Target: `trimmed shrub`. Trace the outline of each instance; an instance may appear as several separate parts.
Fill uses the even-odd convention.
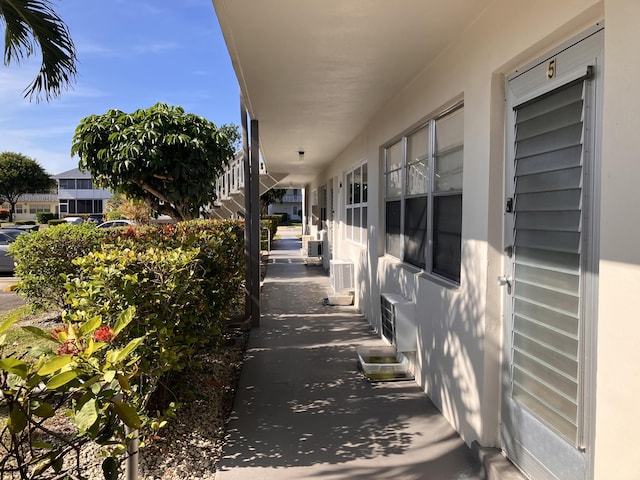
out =
[[[42,224],[47,224],[51,220],[57,219],[58,215],[54,213],[50,212],[39,212],[37,213],[36,214],[36,219],[37,223]]]
[[[144,251],[150,248],[189,249],[199,248],[198,260],[203,267],[202,278],[207,283],[209,291],[205,300],[215,306],[217,319],[226,318],[236,306],[239,300],[244,276],[244,226],[242,221],[232,220],[217,221],[205,220],[196,220],[174,224],[158,224],[134,228],[118,229],[110,232],[106,242],[138,251]]]
[[[281,216],[279,215],[268,215],[270,216],[265,216],[261,218],[261,222],[262,226],[269,229],[272,239],[274,238],[277,232],[278,225],[280,224]]]
[[[111,325],[123,310],[132,307],[136,308],[136,317],[120,340],[125,342],[145,335],[145,341],[140,351],[141,387],[147,402],[156,389],[157,382],[164,376],[163,384],[170,384],[173,377],[194,361],[198,353],[215,347],[221,339],[221,323],[230,316],[243,293],[244,267],[243,226],[240,222],[191,221],[173,225],[159,225],[111,232],[102,248],[73,262],[81,269],[76,279],[69,277],[67,303],[79,323],[98,316]]]
[[[7,209],[0,209],[0,220],[6,220],[8,219],[10,215],[10,211]]]
[[[62,327],[48,333],[32,325],[22,327],[55,343],[55,353],[41,356],[34,365],[12,357],[0,359],[0,407],[8,413],[9,419],[0,434],[11,441],[11,452],[25,479],[29,468],[59,472],[63,465],[73,465],[65,459],[90,439],[103,446],[108,457],[102,462],[106,478],[116,478],[118,466],[117,455],[122,454],[127,444],[125,427],[140,430],[141,446],[166,423],[164,417],[154,417],[156,410],[148,405],[159,384],[191,364],[202,350],[215,347],[220,338],[220,324],[233,310],[235,301],[242,296],[244,273],[243,223],[235,221],[195,221],[172,225],[163,225],[107,232],[87,224],[53,226],[38,233],[20,236],[11,247],[23,279],[18,289],[33,300],[59,303],[60,282],[66,291]],[[52,417],[61,407],[78,429],[67,438],[60,434],[52,444],[39,442],[43,429],[41,419]],[[0,326],[0,355],[3,347],[3,332],[11,325],[6,322]],[[170,417],[177,406],[170,404],[163,414]]]
[[[36,221],[32,220],[23,220],[19,221],[14,221],[15,225],[36,225]]]
[[[53,219],[48,221],[48,225],[58,225],[68,223],[64,221],[66,220],[60,219]]]
[[[71,262],[97,249],[102,242],[106,234],[102,229],[97,229],[92,224],[70,225],[65,223],[26,235],[20,235],[10,247],[10,252],[16,263],[15,275],[21,278],[17,288],[18,292],[30,303],[38,308],[58,307],[62,309],[65,305],[65,297],[66,293],[65,284],[67,275],[77,276],[79,268]]]
[[[78,278],[69,279],[67,299],[72,318],[80,323],[99,316],[105,325],[113,327],[121,313],[128,308],[134,307],[136,312],[135,318],[119,339],[123,346],[134,338],[145,337],[145,342],[139,349],[142,380],[141,393],[148,398],[155,389],[158,379],[167,372],[181,370],[198,351],[204,342],[217,338],[219,331],[217,322],[211,320],[205,300],[206,294],[197,250],[151,248],[145,251],[126,249],[113,245],[103,245],[101,249],[74,261],[80,270]]]

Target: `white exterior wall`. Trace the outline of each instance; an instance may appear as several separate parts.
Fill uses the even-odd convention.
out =
[[[640,163],[637,158],[640,147],[640,132],[638,80],[640,76],[640,63],[635,52],[640,38],[640,3],[632,0],[606,0],[605,5],[605,66],[601,195],[601,257],[599,277],[598,347],[597,352],[596,437],[595,478],[640,479],[640,467],[636,461],[637,449],[635,442],[640,426],[640,420],[637,413],[640,390],[640,350],[637,345],[640,334],[640,225],[637,209],[640,204]]]
[[[107,189],[59,189],[58,194],[59,199],[80,199],[87,200],[91,199],[100,200],[98,199],[106,200],[110,199],[112,195],[111,191]]]
[[[343,235],[334,247],[334,258],[352,258],[356,264],[358,283],[358,305],[375,328],[379,325],[379,296],[381,292],[395,292],[416,300],[418,316],[417,380],[467,442],[477,440],[483,445],[499,446],[501,352],[502,344],[502,293],[495,280],[502,271],[504,179],[504,77],[559,44],[577,35],[603,18],[603,4],[595,1],[554,1],[518,2],[502,0],[493,3],[468,31],[462,32],[458,42],[446,51],[372,119],[369,125],[344,151],[311,189],[337,175],[344,180],[344,172],[367,159],[369,167],[369,242],[366,249],[345,240]],[[381,146],[458,98],[464,98],[465,135],[461,285],[459,289],[448,287],[384,254],[384,215],[380,152]],[[602,230],[604,235],[621,228],[615,214],[621,205],[639,205],[638,189],[632,187],[632,178],[640,179],[640,171],[629,177],[623,168],[617,166],[619,174],[603,194],[606,204],[602,214],[612,224]],[[601,287],[601,322],[628,299],[633,288],[638,292],[638,273],[629,273],[629,267],[612,260],[600,272],[616,278],[610,285],[619,285],[619,278],[626,278],[626,298]],[[637,228],[633,243],[616,237],[621,246],[602,243],[613,252],[639,245]],[[615,327],[606,338],[615,353],[618,334],[624,336],[626,344],[635,340]],[[620,63],[625,55],[622,45],[630,39],[617,37]],[[336,205],[336,219],[344,219],[344,195],[342,204]],[[613,9],[624,10],[625,0],[607,2]],[[605,73],[605,85],[611,75],[609,57]],[[640,17],[620,14],[632,24]],[[624,156],[616,155],[616,162],[626,165]],[[638,135],[629,135],[628,142],[638,142]],[[634,268],[638,269],[638,251],[636,246]],[[615,360],[600,352],[605,362]],[[629,369],[620,369],[620,375],[629,375]],[[617,182],[630,184],[624,190]],[[628,114],[620,118],[638,120]],[[626,107],[624,99],[620,99],[620,108]],[[633,354],[637,368],[639,354]],[[604,143],[613,148],[618,142]],[[615,71],[621,79],[625,74]]]

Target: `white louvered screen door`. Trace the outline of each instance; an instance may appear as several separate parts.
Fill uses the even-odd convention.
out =
[[[533,478],[572,479],[588,478],[589,460],[584,448],[585,376],[589,374],[586,364],[585,321],[587,284],[591,282],[588,269],[593,269],[591,236],[593,232],[591,203],[595,192],[591,181],[594,169],[594,73],[596,65],[592,57],[580,65],[572,64],[577,57],[586,56],[591,43],[578,44],[549,59],[513,80],[510,109],[512,134],[508,173],[511,179],[508,190],[507,222],[511,272],[508,281],[509,321],[506,344],[507,374],[503,415],[503,443],[510,458]],[[553,81],[556,72],[549,69],[568,64],[572,67],[562,80]],[[539,87],[546,82],[551,85],[546,89]]]
[[[583,96],[584,84],[582,80],[574,85],[563,88],[549,96],[516,109],[516,159],[514,207],[515,227],[513,289],[512,397],[574,444],[577,440],[580,308],[582,178]]]

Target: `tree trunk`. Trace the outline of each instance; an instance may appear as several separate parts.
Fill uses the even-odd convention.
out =
[[[9,214],[9,222],[13,222],[15,213],[15,207],[18,201],[14,202],[9,201],[10,205]]]

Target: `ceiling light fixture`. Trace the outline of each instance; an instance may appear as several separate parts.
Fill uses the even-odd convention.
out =
[[[305,154],[304,150],[299,150],[298,153],[299,159],[300,161],[304,160],[304,154]]]

